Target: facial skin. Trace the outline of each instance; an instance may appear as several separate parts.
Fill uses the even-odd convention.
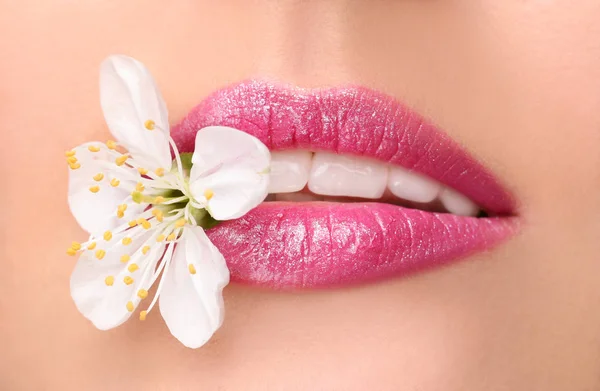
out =
[[[600,4],[597,0],[507,1],[488,0],[402,1],[132,0],[128,1],[0,0],[0,113],[3,223],[0,262],[0,389],[5,390],[385,390],[413,391],[504,390],[584,391],[600,389],[600,63]],[[512,190],[520,203],[521,233],[499,248],[457,264],[409,278],[356,287],[317,292],[279,293],[231,284],[225,291],[226,317],[224,325],[207,345],[195,351],[183,347],[170,335],[157,310],[143,324],[135,319],[109,332],[98,331],[78,313],[69,295],[69,276],[76,260],[65,255],[67,245],[86,236],[70,215],[66,201],[67,173],[62,152],[85,141],[110,138],[100,111],[98,92],[98,64],[108,55],[117,53],[133,56],[148,65],[163,92],[173,125],[212,90],[251,77],[266,77],[305,87],[357,84],[387,92],[424,114],[480,159]]]

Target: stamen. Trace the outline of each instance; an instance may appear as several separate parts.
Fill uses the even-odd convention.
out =
[[[80,168],[81,166],[81,164],[77,162],[78,163],[69,164],[70,169],[75,170]]]
[[[79,242],[73,241],[71,245],[71,249],[72,247],[75,251],[79,251],[81,248],[81,244]]]
[[[182,218],[183,219],[180,219],[176,221],[175,225],[177,228],[181,228],[185,226],[186,222],[186,220]]]
[[[139,266],[137,264],[133,263],[128,266],[128,271],[132,273],[138,270],[139,270]]]
[[[134,281],[134,279],[133,278],[129,276],[125,276],[123,280],[126,285],[131,285]]]
[[[136,220],[131,220],[133,221],[129,221],[128,225],[133,228],[134,227],[138,224]]]
[[[124,216],[124,212],[125,212],[127,208],[127,204],[120,204],[119,206],[118,204],[117,217],[119,218],[123,218]]]
[[[94,193],[98,193],[100,189],[100,187],[96,185],[89,187],[90,192]]]
[[[104,233],[103,237],[105,241],[110,241],[112,238],[112,232],[108,230]]]
[[[75,256],[77,254],[77,250],[76,250],[71,247],[69,247],[66,252],[67,254],[67,255],[71,256]]]
[[[105,284],[108,286],[113,286],[114,282],[114,277],[112,276],[107,276],[105,279]]]
[[[115,150],[117,145],[117,143],[113,140],[107,140],[106,142],[106,146],[111,150]]]
[[[139,169],[137,169],[141,176],[142,175],[146,175],[148,172],[148,170],[144,168],[140,167],[137,168]]]
[[[141,311],[139,315],[139,320],[141,321],[145,321],[147,316],[147,311],[143,310],[145,311]]]
[[[165,172],[165,169],[161,167],[155,170],[155,174],[159,177],[163,177]]]
[[[156,218],[159,222],[163,222],[164,215],[162,211],[156,208],[152,210],[152,213]]]
[[[145,121],[144,126],[147,130],[154,130],[155,128],[155,123],[154,121],[149,119],[150,120]]]
[[[96,242],[91,242],[87,247],[88,250],[93,250],[96,246]]]
[[[102,180],[104,178],[104,174],[103,173],[99,173],[94,176],[93,177],[94,180],[98,182]]]
[[[140,204],[143,200],[143,196],[140,192],[136,191],[135,191],[130,195],[132,195],[132,199],[135,203]]]
[[[204,191],[204,195],[207,200],[207,201],[211,199],[214,195],[214,193],[211,189],[207,189]]]
[[[133,302],[132,301],[128,301],[126,305],[126,307],[129,312],[133,312],[134,308]]]
[[[71,156],[66,159],[68,164],[73,164],[78,162],[78,160],[75,156]]]
[[[188,264],[188,269],[190,274],[194,275],[196,274],[196,270],[194,265],[192,264]]]
[[[147,245],[142,248],[142,252],[145,256],[151,248],[149,245]]]
[[[147,230],[151,228],[151,223],[147,220],[144,218],[139,218],[137,221],[138,224],[142,225],[143,228]]]
[[[126,254],[125,254],[121,256],[120,261],[123,263],[127,263],[130,259],[130,255]]]
[[[122,155],[115,159],[115,164],[116,162],[117,166],[122,166],[129,157],[128,155]]]
[[[75,156],[76,152],[75,150],[68,150],[70,151],[65,151],[65,156],[67,157],[71,157]]]
[[[176,239],[176,235],[173,231],[173,233],[169,234],[166,239],[168,241],[174,241]]]
[[[140,299],[145,299],[148,295],[148,291],[144,289],[139,289],[137,293],[138,297],[142,298]]]
[[[94,146],[90,145],[89,147],[88,145],[88,150],[91,152],[98,152],[100,151],[100,147],[96,146]]]
[[[154,199],[153,204],[159,204],[165,201],[165,198],[161,196],[158,196]]]
[[[101,249],[100,249],[95,252],[95,255],[98,260],[102,260],[106,254],[106,251]]]
[[[122,244],[124,245],[128,245],[132,243],[132,238],[130,237],[124,237],[122,240]]]
[[[120,182],[117,178],[113,178],[112,180],[111,178],[110,185],[113,187],[117,187],[120,183]]]
[[[157,242],[161,242],[165,239],[165,235],[163,234],[161,234],[157,236],[156,241]]]
[[[145,188],[142,182],[138,182],[136,185],[136,191],[141,192],[143,192]]]

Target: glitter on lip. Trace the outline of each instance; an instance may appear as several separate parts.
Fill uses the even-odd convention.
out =
[[[517,220],[514,216],[478,219],[426,212],[381,203],[265,203],[240,219],[222,224],[208,232],[210,238],[225,256],[232,275],[232,280],[283,289],[309,287],[318,287],[361,282],[401,275],[443,264],[492,247],[516,232]],[[486,210],[499,215],[510,215],[515,213],[515,201],[491,173],[448,137],[420,116],[390,97],[361,87],[308,90],[260,81],[248,81],[217,91],[192,110],[184,120],[172,129],[172,135],[182,152],[193,152],[195,132],[203,127],[214,125],[231,126],[256,136],[272,150],[296,149],[325,150],[374,158],[411,169],[433,178],[463,193]]]

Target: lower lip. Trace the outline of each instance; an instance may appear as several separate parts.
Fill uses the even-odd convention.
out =
[[[392,277],[398,277],[463,259],[471,254],[490,249],[517,232],[516,218],[475,218],[421,211],[388,204],[370,203],[296,203],[270,202],[263,204],[238,220],[226,222],[208,231],[209,237],[224,255],[230,270],[232,281],[280,289],[318,288],[361,283]]]

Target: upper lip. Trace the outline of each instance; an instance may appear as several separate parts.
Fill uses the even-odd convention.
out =
[[[343,204],[298,211],[298,206],[276,205],[260,207],[238,220],[225,223],[208,233],[210,237],[224,254],[234,280],[279,287],[318,286],[352,282],[405,273],[444,263],[479,250],[487,249],[515,232],[515,218],[478,219],[406,209],[398,206],[372,203],[368,207],[355,204]],[[323,150],[370,157],[424,174],[462,193],[488,212],[497,216],[515,216],[516,207],[515,199],[490,172],[448,136],[412,110],[390,97],[362,87],[350,87],[310,90],[252,80],[213,93],[189,113],[173,130],[172,135],[181,152],[193,152],[195,132],[204,127],[218,125],[233,127],[254,135],[273,151],[291,149]]]

